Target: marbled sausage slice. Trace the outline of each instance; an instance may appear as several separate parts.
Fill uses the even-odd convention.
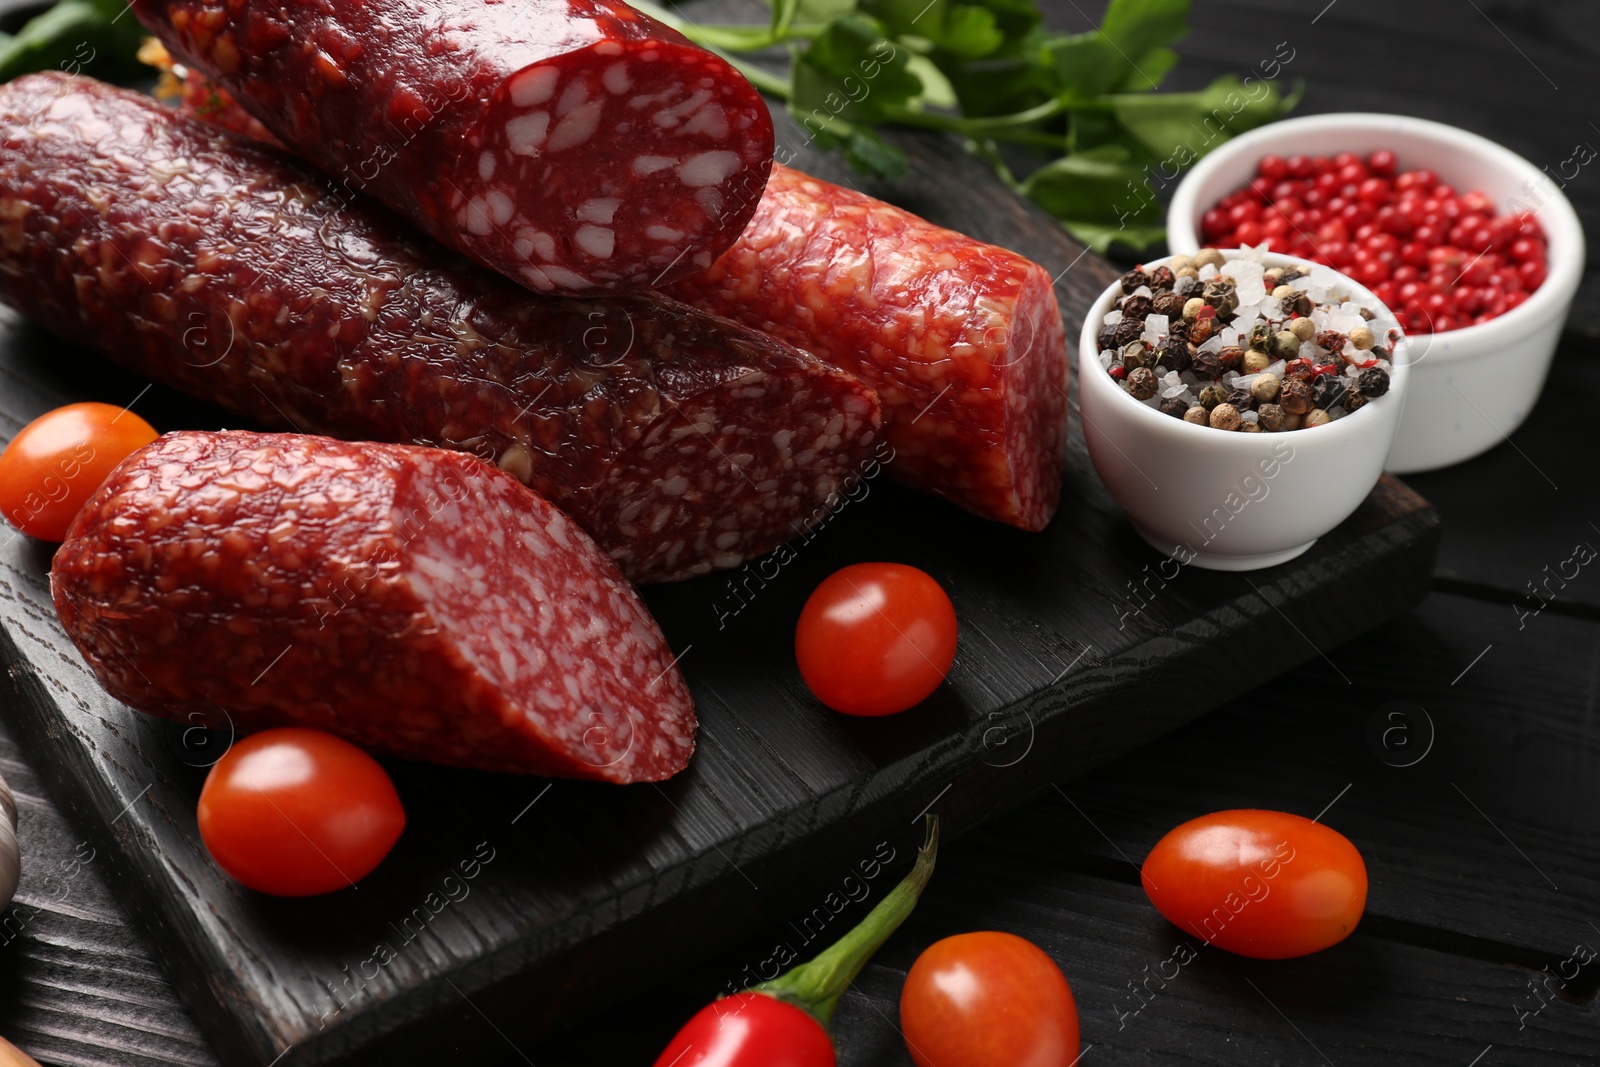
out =
[[[281,140],[350,190],[375,196],[456,250],[538,292],[580,293],[648,287],[706,266],[738,236],[753,212],[772,159],[775,131],[758,91],[725,61],[617,0],[138,0],[134,13],[181,60],[212,76]]]
[[[122,463],[79,513],[51,566],[52,594],[61,623],[108,692],[137,709],[181,720],[196,712],[214,722],[219,708],[240,733],[289,724],[322,729],[374,750],[412,759],[498,771],[628,782],[665,779],[685,767],[694,746],[693,704],[665,640],[633,588],[589,538],[556,508],[504,473],[463,453],[406,446],[347,443],[301,435],[184,431],[163,436]]]

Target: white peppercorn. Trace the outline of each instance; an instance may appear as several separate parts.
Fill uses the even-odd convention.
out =
[[[1313,340],[1316,333],[1316,326],[1311,319],[1303,317],[1292,321],[1288,328],[1297,340],[1301,342]]]
[[[1280,393],[1281,381],[1276,375],[1261,373],[1255,378],[1250,387],[1250,392],[1253,398],[1259,403],[1272,403],[1276,401]]]
[[[1241,423],[1241,414],[1238,408],[1228,403],[1219,403],[1210,411],[1209,424],[1212,428],[1229,431],[1237,430]]]

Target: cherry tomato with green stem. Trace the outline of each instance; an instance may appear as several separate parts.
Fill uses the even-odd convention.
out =
[[[1151,851],[1140,873],[1147,894],[1160,913],[1182,930],[1230,952],[1253,958],[1284,959],[1320,951],[1350,936],[1363,914],[1368,888],[1367,872],[1361,854],[1347,838],[1319,822],[1289,813],[1249,809],[1217,812],[1186,822],[1166,834]]]
[[[147,422],[128,410],[101,403],[86,402],[69,405],[45,413],[22,428],[0,454],[0,513],[18,530],[31,537],[55,543],[64,540],[73,518],[115,467],[135,451],[159,437]]]
[[[933,872],[938,846],[938,821],[930,816],[926,821],[926,839],[911,872],[849,933],[814,959],[774,979],[705,1006],[689,1020],[655,1061],[655,1067],[836,1067],[837,1058],[827,1027],[841,995],[876,951],[910,914]]]
[[[917,568],[895,563],[859,563],[839,570],[821,583],[804,605],[796,631],[796,656],[804,682],[817,698],[834,710],[858,716],[881,716],[905,710],[923,701],[941,684],[953,663],[957,645],[957,618],[949,597],[932,577]]]
[[[239,740],[210,770],[199,799],[198,822],[202,840],[217,865],[234,880],[263,893],[295,897],[321,894],[352,886],[376,868],[395,844],[405,825],[405,814],[391,779],[375,759],[347,741],[313,729],[291,727],[266,730]]]
[[[1070,1067],[1080,1055],[1079,1017],[1070,986],[1056,963],[1031,941],[1005,932],[984,931],[951,936],[931,945],[917,959],[906,978],[900,1001],[901,1029],[913,1061],[920,1067]]]

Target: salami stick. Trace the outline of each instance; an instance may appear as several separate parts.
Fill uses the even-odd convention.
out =
[[[738,564],[800,534],[865,455],[879,428],[877,399],[860,381],[780,342],[657,295],[609,298],[601,302],[536,297],[497,277],[456,262],[379,209],[343,203],[299,163],[175,113],[136,93],[65,75],[33,75],[0,86],[0,297],[67,339],[97,348],[128,367],[263,423],[338,437],[453,447],[491,459],[573,516],[636,582],[672,580]]]
[[[166,435],[123,462],[82,509],[52,563],[51,590],[63,626],[108,692],[137,709],[181,720],[217,722],[217,708],[240,733],[286,724],[319,728],[380,752],[463,767],[627,782],[663,779],[684,768],[693,749],[693,704],[666,642],[637,594],[589,538],[554,507],[502,472],[460,452],[392,445],[360,445],[297,435],[187,431]]]
[[[375,196],[446,244],[537,291],[574,293],[643,288],[707,266],[745,227],[771,162],[774,137],[770,115],[755,89],[728,64],[675,32],[615,0],[137,0],[135,14],[178,58],[217,80],[282,141],[351,190]]]
[[[750,226],[710,270],[667,286],[669,293],[808,350],[873,385],[882,400],[885,432],[896,453],[889,471],[913,486],[941,494],[977,514],[1031,530],[1043,529],[1058,505],[1065,446],[1068,356],[1063,324],[1048,272],[1017,254],[935,226],[894,206],[777,165]]]

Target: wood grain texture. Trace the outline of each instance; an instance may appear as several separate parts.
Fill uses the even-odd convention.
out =
[[[1062,515],[1044,535],[1027,535],[963,515],[939,501],[881,483],[843,510],[776,575],[747,589],[746,604],[728,621],[728,577],[656,589],[648,596],[693,688],[702,716],[701,748],[689,772],[657,788],[546,783],[392,764],[411,822],[392,858],[356,891],[310,901],[265,900],[234,887],[208,862],[194,832],[193,807],[208,753],[185,750],[182,729],[131,713],[105,697],[58,631],[47,597],[47,550],[17,538],[0,549],[0,610],[14,719],[52,791],[89,836],[226,1063],[302,1065],[361,1054],[372,1062],[463,1046],[449,1021],[476,1013],[495,1021],[485,1047],[522,1040],[672,973],[814,895],[831,856],[859,854],[935,800],[953,834],[1001,811],[1049,780],[1097,765],[1255,685],[1262,675],[1239,672],[1196,695],[1191,681],[1213,657],[1236,658],[1296,627],[1269,671],[1284,671],[1415,603],[1425,592],[1438,526],[1421,498],[1387,479],[1352,518],[1300,560],[1254,578],[1187,572],[1125,625],[1127,583],[1156,561],[1098,485],[1076,435]],[[893,558],[929,569],[951,593],[963,623],[963,649],[947,685],[916,714],[885,722],[845,721],[807,697],[788,648],[803,595],[838,565],[871,558]],[[918,212],[1028,254],[1056,271],[1071,330],[1112,272],[1015,197],[973,195],[994,185],[984,166],[934,138],[905,139],[922,180],[906,201]],[[133,400],[143,385],[24,326],[4,333],[0,401],[7,429],[65,399]],[[216,413],[154,389],[134,406],[159,426],[216,425]],[[833,160],[804,158],[802,168],[838,174]]]
[[[1591,1062],[1599,1018],[1591,979],[1570,1002],[1545,992],[1543,1011],[1528,984],[1547,961],[1554,969],[1571,950],[1518,963],[1472,957],[1397,940],[1370,914],[1351,937],[1334,948],[1296,961],[1256,961],[1221,953],[1164,921],[1146,901],[1133,868],[1122,860],[1088,869],[1067,842],[1079,838],[1081,815],[1057,796],[1036,802],[943,849],[939,867],[915,914],[879,953],[842,1000],[836,1019],[841,1067],[911,1067],[898,1026],[898,994],[919,951],[940,938],[972,930],[1003,930],[1028,938],[1047,951],[1069,977],[1078,1006],[1085,1064],[1248,1064],[1464,1067],[1493,1044],[1484,1064],[1525,1067],[1577,1067]],[[683,1019],[751,958],[758,959],[773,941],[794,935],[780,928],[739,956],[730,956],[610,1015],[611,1025],[589,1026],[526,1051],[541,1067],[580,1067],[649,1063]],[[1126,773],[1158,771],[1136,755],[1115,765]],[[1600,946],[1594,932],[1573,939]]]
[[[1540,498],[1538,476],[1507,446],[1461,468],[1410,480],[1445,515],[1440,574],[1486,606],[1447,602],[1449,648],[1441,651],[1429,626],[1387,628],[1377,660],[1326,650],[1356,682],[1366,703],[1345,705],[1321,659],[1175,736],[1174,745],[1194,739],[1212,754],[1238,749],[1279,754],[1332,745],[1328,762],[1293,759],[1237,768],[1238,795],[1276,795],[1314,805],[1340,777],[1378,693],[1427,691],[1426,707],[1464,708],[1441,735],[1492,771],[1499,746],[1516,757],[1499,777],[1512,825],[1468,785],[1474,799],[1546,866],[1520,836],[1522,823],[1538,830],[1539,846],[1584,875],[1582,859],[1561,858],[1593,832],[1538,822],[1592,798],[1592,673],[1584,656],[1597,632],[1571,623],[1546,631],[1562,600],[1529,625],[1551,646],[1531,682],[1507,666],[1485,699],[1458,705],[1456,694],[1497,661],[1498,646],[1454,688],[1433,675],[1465,660],[1516,623],[1509,601],[1543,565],[1565,559],[1566,531],[1594,517],[1594,488],[1579,437],[1595,387],[1586,351],[1568,345],[1569,389],[1553,390],[1514,441],[1563,487]],[[1206,0],[1170,85],[1193,88],[1290,38],[1301,47],[1289,73],[1307,79],[1306,113],[1356,106],[1421,114],[1478,130],[1538,161],[1559,162],[1581,136],[1595,91],[1596,8],[1583,0],[1499,0],[1477,4],[1492,22],[1456,0],[1347,0],[1298,8],[1256,0]],[[1086,1041],[1110,1025],[1111,994],[1169,945],[1121,973],[1095,971],[1155,917],[1118,911],[1119,891],[1045,892],[1040,886],[1131,878],[1131,868],[1088,851],[1099,836],[1054,792],[954,844],[920,915],[846,998],[835,1026],[847,1066],[904,1063],[892,1020],[902,971],[926,940],[982,925],[1011,929],[1047,944],[1069,970],[1084,1010]],[[42,910],[0,954],[0,1029],[48,1064],[206,1063],[208,1054],[126,908],[127,891],[98,857],[59,908],[29,887],[49,863],[70,862],[89,825],[66,822],[34,783],[23,803],[22,832],[29,858],[23,893]],[[1416,930],[1369,924],[1357,935],[1362,965],[1315,989],[1323,956],[1308,962],[1297,987],[1312,1003],[1287,1013],[1336,1064],[1407,1062],[1466,1064],[1485,1049],[1463,1040],[1479,1032],[1495,1046],[1481,1064],[1591,1063],[1594,1008],[1555,1003],[1519,1033],[1510,1000],[1530,975],[1470,955],[1503,956],[1505,945],[1450,940],[1434,967],[1415,964],[1438,953],[1387,940]],[[692,972],[680,956],[660,963],[674,978],[647,1003],[605,1011],[564,1042],[510,1048],[475,1009],[458,998],[441,1004],[442,1031],[484,1051],[482,1063],[596,1065],[647,1062],[685,1015],[745,966],[763,961],[790,918],[799,923],[820,898],[816,891],[788,907],[763,899],[774,888],[762,877],[730,913],[744,928],[771,927],[770,936]],[[1439,806],[1425,836],[1413,834],[1405,819],[1362,821],[1390,857],[1420,851],[1407,870],[1428,887],[1441,852],[1456,851],[1451,901],[1433,923],[1493,934],[1495,913],[1507,911],[1536,944],[1559,945],[1571,915],[1520,895],[1532,873],[1467,805]],[[1164,999],[1085,1058],[1128,1063],[1324,1063],[1245,984],[1212,981],[1181,1003]],[[132,401],[144,384],[39,337],[39,360],[20,368],[0,362],[0,391],[37,407],[64,381],[118,405]],[[1138,782],[1162,800],[1148,817],[1171,824],[1192,814],[1201,801],[1164,784],[1171,752],[1162,746],[1121,758],[1093,780]],[[1568,191],[1593,234],[1600,219],[1600,177],[1589,167]],[[817,857],[806,884],[825,888],[877,843],[855,855],[841,848]],[[1523,62],[1495,25],[1552,75],[1563,94],[1546,106],[1531,66],[1524,86],[1510,69]],[[139,411],[166,426],[195,407],[158,389],[139,400]],[[1098,15],[1099,5],[1044,2],[1051,23],[1064,29]],[[1581,332],[1600,320],[1600,285],[1591,269],[1573,326]],[[1560,706],[1561,745],[1541,740],[1540,717],[1553,695]],[[0,769],[17,787],[26,767],[0,734]],[[1590,1045],[1541,1044],[1546,1030],[1577,1026]],[[792,761],[812,722],[776,736]],[[1251,978],[1280,1005],[1277,969]],[[1081,807],[1102,788],[1087,781],[1068,788]],[[630,966],[638,962],[619,949],[593,966]],[[15,432],[17,413],[0,407],[0,435]],[[13,715],[13,690],[0,687],[0,711]],[[1040,855],[1038,845],[1059,837],[1071,847]],[[501,1024],[523,1009],[512,1003],[493,1015]],[[1293,725],[1296,712],[1310,719],[1304,737]],[[1407,885],[1388,879],[1391,904]],[[1477,729],[1513,726],[1482,739]],[[1127,577],[1144,564],[1134,550]]]

